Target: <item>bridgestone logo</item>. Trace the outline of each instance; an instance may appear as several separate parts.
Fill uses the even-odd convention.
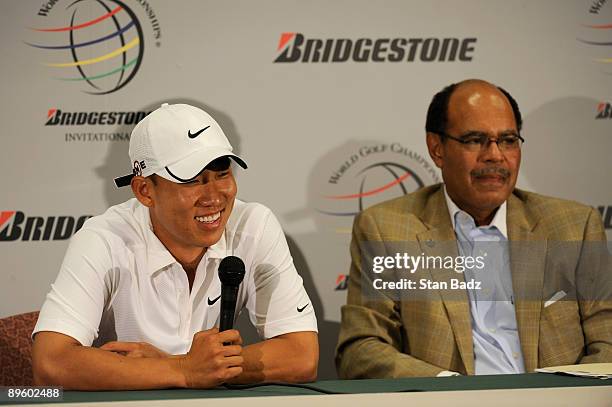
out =
[[[86,220],[92,215],[85,215],[77,218],[70,216],[26,217],[24,213],[20,211],[2,211],[0,214],[0,242],[15,241],[19,240],[26,241],[36,241],[65,240],[69,238],[81,228]]]
[[[601,215],[605,229],[612,229],[612,206],[608,206],[602,205],[603,206],[598,206],[597,208]]]
[[[296,62],[307,63],[338,63],[351,61],[356,62],[453,62],[457,61],[466,62],[472,61],[474,55],[477,38],[386,38],[372,39],[368,38],[352,39],[306,39],[302,33],[283,33],[279,43],[278,50],[284,49],[279,56],[275,59],[274,63],[292,63]]]
[[[612,119],[612,105],[611,103],[601,102],[598,106],[598,111],[596,117],[596,119]]]
[[[65,112],[58,109],[50,109],[48,112],[46,126],[69,126],[86,125],[90,126],[95,125],[135,125],[146,116],[149,112],[140,111],[126,112],[95,112]]]

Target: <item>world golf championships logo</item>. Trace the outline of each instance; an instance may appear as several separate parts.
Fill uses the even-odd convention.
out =
[[[26,43],[30,46],[47,51],[50,58],[55,61],[43,64],[53,69],[54,78],[63,81],[84,83],[86,88],[84,92],[97,95],[111,94],[124,87],[134,78],[142,63],[144,52],[144,38],[141,24],[133,11],[120,0],[77,0],[65,7],[65,18],[67,25],[56,27],[38,27],[30,29],[40,34],[40,43]]]
[[[336,166],[328,174],[321,188],[322,193],[318,200],[318,211],[323,214],[332,216],[351,217],[370,206],[394,198],[413,192],[423,187],[440,181],[437,171],[431,162],[419,154],[410,150],[399,143],[389,144],[369,144],[360,146],[350,152],[344,150],[344,159],[328,164]]]
[[[585,14],[580,25],[580,32],[577,40],[581,43],[592,49],[594,58],[592,60],[602,67],[607,74],[612,74],[612,2],[607,4],[607,0],[598,0],[591,3]]]

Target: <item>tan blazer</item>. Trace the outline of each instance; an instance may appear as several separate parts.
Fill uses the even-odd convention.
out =
[[[456,240],[444,196],[442,184],[424,188],[412,194],[374,206],[364,211],[355,219],[351,247],[352,258],[347,303],[342,309],[342,322],[336,354],[337,369],[341,378],[386,378],[412,376],[435,376],[445,369],[469,375],[474,374],[474,360],[469,302],[465,291],[433,291],[437,297],[424,301],[401,301],[383,296],[375,300],[362,294],[364,284],[372,284],[372,273],[361,269],[361,243],[368,241],[394,242],[399,241],[414,241],[425,255],[457,255],[455,242],[454,253],[448,253],[449,243]],[[510,249],[510,263],[514,292],[528,287],[535,295],[515,299],[515,310],[525,367],[528,372],[540,367],[580,363],[612,362],[612,276],[608,265],[596,264],[599,274],[597,298],[582,297],[545,304],[551,294],[546,288],[574,279],[580,262],[597,256],[584,255],[582,242],[607,240],[599,213],[592,208],[573,202],[546,197],[516,189],[507,201],[507,219],[508,237],[511,242],[528,242],[519,250]],[[447,281],[458,276],[450,272],[431,273],[432,280]],[[570,271],[561,273],[552,263]],[[567,247],[559,242],[575,242]],[[560,248],[555,255],[554,245]],[[596,268],[590,263],[588,270]]]

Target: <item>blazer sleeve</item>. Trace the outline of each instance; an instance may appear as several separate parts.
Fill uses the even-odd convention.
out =
[[[336,350],[336,365],[339,377],[346,379],[377,378],[393,378],[411,376],[435,376],[445,370],[402,352],[403,344],[402,326],[399,303],[383,293],[371,289],[372,285],[371,273],[363,269],[363,264],[369,264],[363,259],[370,255],[363,251],[363,242],[383,242],[375,220],[367,211],[355,217],[350,248],[351,262],[348,290],[347,305],[342,307],[342,318],[338,344]]]

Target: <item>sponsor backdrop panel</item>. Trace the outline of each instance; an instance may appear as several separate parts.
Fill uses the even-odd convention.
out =
[[[45,0],[41,1],[7,1],[0,3],[0,48],[5,62],[0,68],[3,92],[0,194],[0,317],[39,309],[61,263],[69,238],[86,218],[130,197],[130,192],[114,189],[111,179],[131,169],[127,153],[130,132],[136,122],[163,102],[185,101],[205,108],[216,118],[251,168],[237,174],[241,199],[261,202],[272,208],[284,226],[293,255],[318,314],[321,333],[321,377],[333,377],[332,357],[348,280],[350,227],[355,213],[375,203],[408,193],[441,179],[427,154],[424,139],[425,111],[434,92],[451,82],[475,76],[500,84],[515,96],[523,112],[525,144],[519,186],[597,206],[612,237],[612,189],[608,178],[612,172],[612,89],[612,1],[465,1],[459,6],[453,1],[263,1]]]

